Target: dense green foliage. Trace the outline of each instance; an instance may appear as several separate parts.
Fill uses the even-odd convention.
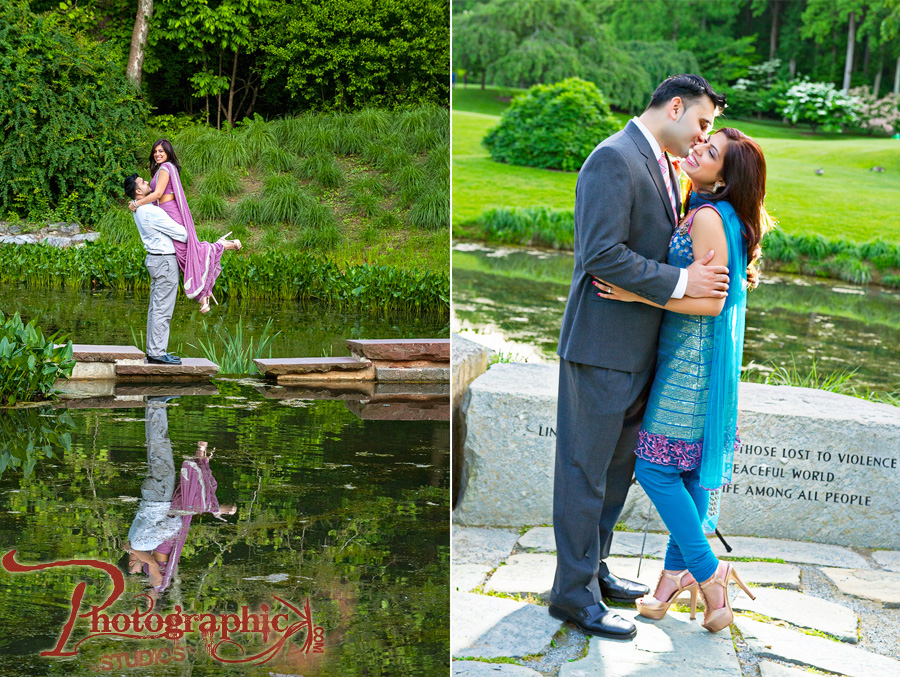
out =
[[[26,326],[17,313],[7,319],[0,311],[0,405],[13,405],[19,402],[29,402],[48,397],[54,393],[54,384],[58,379],[70,376],[75,363],[72,357],[72,341],[59,345],[55,345],[56,335],[45,339],[41,330],[30,321]]]
[[[0,3],[0,179],[0,217],[8,218],[89,220],[93,214],[102,212],[111,198],[121,195],[121,181],[129,172],[142,133],[147,110],[138,93],[128,83],[109,46],[72,36],[55,14],[37,16],[5,0]]]
[[[649,0],[627,2],[619,0],[485,0],[454,3],[454,37],[453,64],[458,80],[518,88],[575,76],[593,81],[616,107],[636,113],[643,108],[655,86],[666,76],[681,72],[700,72],[718,89],[727,89],[749,76],[752,68],[764,62],[778,62],[776,80],[786,82],[801,76],[841,86],[848,57],[848,41],[853,37],[849,86],[870,85],[877,100],[896,87],[893,77],[900,51],[900,4],[895,0],[695,0],[688,2]]]
[[[356,109],[366,106],[395,107],[427,103],[447,105],[449,97],[447,65],[449,61],[449,0],[312,0],[304,3],[301,10],[292,2],[275,3],[261,37],[262,66],[265,82],[286,76],[285,89],[301,108]]]
[[[294,299],[320,303],[338,308],[352,308],[380,313],[405,312],[439,315],[446,313],[449,305],[449,274],[399,270],[393,267],[364,265],[341,268],[331,261],[303,252],[270,252],[222,258],[222,274],[217,282],[217,292],[248,298]],[[138,247],[94,243],[82,248],[58,249],[43,245],[29,246],[0,245],[0,283],[23,283],[35,288],[81,288],[148,289],[149,281],[144,264],[145,253]]]
[[[523,94],[514,98],[509,107],[500,118],[500,123],[485,136],[483,143],[495,161],[527,166],[573,171],[579,169],[597,143],[617,130],[606,100],[594,84],[575,78],[571,78],[552,85],[536,85]]]

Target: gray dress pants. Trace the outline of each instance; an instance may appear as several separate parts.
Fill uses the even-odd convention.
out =
[[[598,578],[609,574],[603,559],[609,555],[613,531],[626,499],[633,476],[636,457],[634,453],[654,371],[653,366],[640,372],[626,372],[580,364],[561,359],[560,367],[553,507],[553,521],[557,552],[557,567],[550,602],[575,607],[585,607],[602,601]]]
[[[146,342],[147,356],[160,357],[167,353],[170,325],[176,301],[179,281],[179,273],[175,254],[158,256],[147,254],[145,261],[145,265],[151,277],[150,296],[147,320]]]

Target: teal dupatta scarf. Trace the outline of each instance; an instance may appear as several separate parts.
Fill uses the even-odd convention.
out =
[[[738,403],[738,390],[743,349],[747,292],[747,250],[742,223],[731,205],[725,200],[716,201],[691,193],[690,209],[706,203],[712,205],[722,217],[728,249],[729,287],[723,311],[714,319],[713,351],[699,480],[701,487],[712,492],[709,509],[703,524],[704,533],[714,533],[718,521],[720,491],[722,486],[731,482],[733,460],[736,446],[739,442],[737,431]]]

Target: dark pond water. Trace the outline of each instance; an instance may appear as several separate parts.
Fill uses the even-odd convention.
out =
[[[240,320],[245,337],[261,335],[268,319],[272,319],[271,333],[281,331],[271,345],[272,357],[312,357],[349,355],[345,341],[349,338],[381,339],[386,338],[449,338],[449,327],[444,319],[403,315],[384,316],[367,313],[334,311],[320,305],[305,305],[294,302],[268,302],[264,300],[224,301],[205,316],[199,313],[199,305],[179,295],[172,321],[169,350],[183,356],[201,357],[203,353],[191,346],[214,336],[217,328],[234,332]],[[109,290],[90,292],[76,290],[40,290],[0,285],[0,311],[9,314],[18,311],[26,322],[33,318],[47,336],[58,331],[66,332],[74,343],[121,345],[135,345],[141,342],[146,326],[147,296]]]
[[[357,394],[344,400],[311,399],[321,395],[265,387],[251,381],[219,379],[198,389],[167,402],[149,401],[136,386],[121,387],[115,404],[100,408],[39,408],[0,411],[0,554],[16,549],[15,560],[28,565],[76,559],[128,564],[123,548],[138,512],[159,510],[159,488],[169,481],[191,495],[190,463],[197,463],[198,442],[207,442],[220,514],[175,502],[168,504],[181,556],[161,592],[144,573],[125,576],[125,591],[104,615],[145,613],[150,597],[156,597],[154,614],[223,614],[260,613],[264,603],[272,616],[286,611],[276,597],[302,611],[308,599],[315,637],[323,637],[323,652],[302,651],[309,628],[305,626],[263,666],[233,665],[212,660],[205,651],[205,637],[195,631],[184,636],[177,651],[169,639],[92,638],[79,646],[75,658],[41,658],[38,653],[55,647],[69,616],[73,594],[80,581],[88,583],[79,612],[101,603],[112,591],[111,575],[82,565],[15,574],[0,572],[0,675],[336,675],[447,675],[449,636],[449,425],[446,421],[363,420],[373,414]],[[271,647],[283,633],[232,636],[250,657]],[[78,617],[66,649],[88,634],[89,619]],[[216,651],[231,660],[243,658],[238,646],[224,643]],[[289,619],[277,621],[281,630],[301,617],[289,610]],[[391,405],[381,405],[373,417],[388,419]],[[202,492],[208,502],[212,484],[207,479]],[[71,437],[71,449],[61,450],[65,434]],[[149,538],[139,528],[131,537]],[[126,667],[152,661],[153,667]]]
[[[853,382],[885,392],[900,391],[900,293],[876,287],[860,287],[841,282],[797,276],[763,273],[760,286],[748,296],[747,327],[744,354],[745,365],[761,365],[762,369],[796,364],[801,374],[815,363],[819,373],[857,370]],[[508,248],[498,249],[470,243],[456,243],[453,254],[453,311],[451,329],[518,360],[555,361],[559,329],[571,278],[572,254]]]

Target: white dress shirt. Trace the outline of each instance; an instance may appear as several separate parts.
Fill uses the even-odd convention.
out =
[[[132,214],[145,249],[149,254],[174,254],[175,250],[171,240],[177,240],[181,242],[186,242],[187,238],[186,228],[175,221],[161,208],[155,205],[149,204],[141,206]]]
[[[637,117],[633,117],[632,122],[637,126],[648,142],[654,155],[654,159],[658,159],[663,151],[653,135]],[[688,274],[686,269],[681,269],[679,279],[675,289],[672,294],[671,299],[679,299],[684,297],[688,281]]]

